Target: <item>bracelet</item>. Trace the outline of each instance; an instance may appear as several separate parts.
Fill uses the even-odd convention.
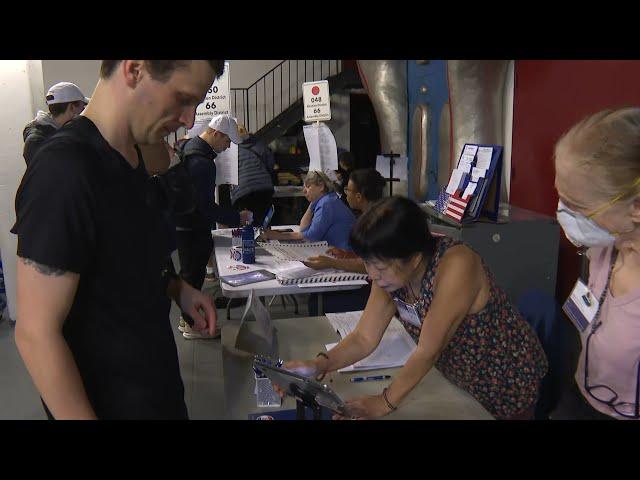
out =
[[[327,370],[326,370],[321,374],[316,375],[316,381],[322,381],[326,375],[327,374]],[[316,358],[320,356],[321,356],[327,359],[328,362],[329,360],[329,358],[327,354],[323,352],[319,352],[316,356]]]
[[[383,390],[382,395],[385,402],[388,408],[392,411],[398,410],[397,409],[398,407],[393,405],[388,399],[387,397],[387,393],[388,387],[385,387]]]

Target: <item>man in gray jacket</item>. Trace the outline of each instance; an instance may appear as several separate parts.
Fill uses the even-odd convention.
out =
[[[231,203],[237,211],[248,210],[253,212],[254,225],[261,225],[268,210],[271,205],[274,192],[274,166],[275,162],[273,153],[259,140],[254,136],[248,133],[243,125],[238,125],[239,136],[242,141],[238,146],[238,185],[231,190]]]
[[[61,82],[52,86],[47,93],[46,100],[49,112],[39,110],[35,118],[25,126],[23,133],[24,147],[23,156],[28,166],[33,158],[44,142],[48,138],[67,122],[77,116],[84,110],[90,99],[86,97],[75,84],[68,82]]]

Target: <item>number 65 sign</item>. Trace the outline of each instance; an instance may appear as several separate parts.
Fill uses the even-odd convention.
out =
[[[328,80],[322,80],[324,81],[308,82],[303,83],[304,120],[307,122],[326,121],[331,120],[330,98]]]

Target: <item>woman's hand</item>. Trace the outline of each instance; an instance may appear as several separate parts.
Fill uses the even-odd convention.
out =
[[[341,259],[358,258],[353,252],[335,247],[331,247],[325,252],[329,255],[335,258]]]
[[[310,257],[301,263],[311,268],[318,270],[334,268],[333,259],[323,255],[318,256]]]
[[[387,406],[381,393],[380,395],[366,396],[361,397],[344,402],[349,416],[345,416],[336,414],[332,417],[335,420],[358,420],[375,419],[387,415],[391,411]]]
[[[287,362],[283,364],[282,369],[307,377],[315,377],[320,373],[318,365],[317,359],[313,360],[294,360]],[[277,386],[277,385],[273,384],[274,389],[282,398],[286,393]]]
[[[279,232],[275,232],[272,230],[265,230],[261,232],[260,237],[265,240],[269,240],[276,239],[277,233]]]

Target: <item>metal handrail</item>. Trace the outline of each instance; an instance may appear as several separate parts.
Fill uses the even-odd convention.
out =
[[[316,60],[284,60],[272,68],[249,86],[245,88],[232,88],[230,94],[233,101],[231,106],[233,114],[244,124],[248,131],[255,132],[262,128],[301,98],[300,81],[306,82],[324,79],[342,71],[342,64],[340,60],[320,60],[320,76],[316,75]],[[276,79],[279,75],[280,102],[276,101],[277,83]],[[294,64],[295,66],[295,96],[291,83]],[[302,62],[304,66],[304,79],[301,78],[300,69]],[[262,102],[259,102],[258,90],[261,84]],[[324,62],[328,62],[328,72],[325,72]],[[308,61],[311,66],[311,75],[308,75]],[[239,96],[242,103],[238,109],[238,100]],[[252,95],[254,100],[254,105],[250,106]],[[288,80],[286,87],[283,83],[284,78]],[[270,89],[267,88],[267,80],[270,80]],[[276,107],[278,102],[280,108],[276,114]],[[285,67],[288,69],[285,77],[284,73]],[[270,115],[266,114],[269,109]]]

